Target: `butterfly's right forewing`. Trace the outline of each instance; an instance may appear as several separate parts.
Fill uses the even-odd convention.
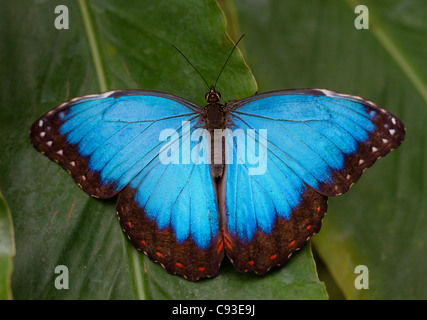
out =
[[[251,270],[262,274],[272,266],[284,263],[293,252],[302,247],[309,238],[320,229],[321,222],[327,208],[327,197],[345,193],[375,161],[400,145],[405,135],[404,126],[398,118],[382,108],[362,98],[316,89],[278,91],[253,96],[230,105],[226,109],[230,116],[230,129],[234,131],[241,130],[245,133],[240,145],[232,134],[227,137],[228,159],[233,158],[234,162],[227,164],[226,175],[221,187],[224,200],[220,207],[224,217],[224,241],[227,254],[239,270]],[[259,158],[260,162],[254,165],[248,157],[252,153],[252,160]],[[257,173],[254,166],[260,167]]]

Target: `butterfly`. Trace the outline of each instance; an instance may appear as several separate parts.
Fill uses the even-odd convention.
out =
[[[400,145],[405,137],[405,127],[397,117],[374,103],[362,98],[321,89],[293,89],[261,93],[241,100],[220,104],[221,94],[211,85],[205,96],[207,103],[205,108],[178,96],[150,90],[118,90],[75,98],[60,105],[43,115],[32,125],[30,133],[32,143],[35,148],[69,172],[77,184],[90,196],[105,199],[118,195],[116,210],[121,226],[135,248],[143,252],[152,260],[162,265],[169,273],[180,275],[191,281],[214,276],[218,271],[225,254],[239,272],[250,271],[263,275],[273,266],[283,265],[295,251],[300,249],[319,230],[326,211],[328,197],[340,195],[348,190],[375,161]]]

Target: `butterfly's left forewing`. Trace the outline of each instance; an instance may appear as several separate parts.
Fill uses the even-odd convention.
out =
[[[171,273],[181,274],[193,282],[201,277],[213,276],[219,268],[223,255],[221,234],[219,228],[218,213],[213,182],[208,164],[196,164],[186,160],[183,165],[183,144],[193,147],[199,141],[191,141],[190,137],[197,128],[200,107],[182,98],[153,91],[131,90],[120,90],[73,99],[48,112],[33,124],[31,131],[31,141],[35,148],[67,170],[82,189],[92,197],[109,198],[119,193],[117,212],[122,227],[136,248],[144,252],[153,260],[160,263]]]
[[[342,95],[330,91],[313,89],[279,91],[257,95],[243,100],[226,107],[230,115],[231,129],[245,131],[244,148],[233,135],[227,136],[227,155],[235,161],[228,161],[225,178],[221,187],[226,197],[221,209],[225,218],[224,236],[227,254],[238,269],[264,273],[272,266],[284,263],[293,252],[302,247],[309,238],[320,229],[322,219],[327,210],[327,197],[338,195],[348,190],[360,177],[364,170],[372,165],[375,161],[400,145],[404,138],[405,130],[399,119],[377,105],[358,97]],[[265,170],[254,170],[254,166],[265,166]],[[251,153],[258,156],[258,164],[256,156],[248,157]],[[262,147],[266,150],[263,158]]]
[[[197,117],[197,106],[183,100],[175,100],[174,96],[162,94],[154,91],[130,90],[120,90],[97,95],[92,95],[76,98],[62,104],[45,114],[32,125],[30,133],[32,143],[36,149],[59,164],[71,174],[77,184],[87,193],[92,196],[102,198],[110,198],[124,188],[136,175],[141,168],[150,163],[159,151],[159,147],[162,143],[159,139],[159,132],[166,128],[178,129],[181,125],[181,121],[187,121]]]

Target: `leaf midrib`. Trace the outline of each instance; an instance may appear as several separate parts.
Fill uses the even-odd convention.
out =
[[[96,40],[95,32],[92,23],[89,12],[89,9],[86,0],[78,0],[79,5],[81,12],[85,30],[88,40],[96,74],[97,76],[99,86],[101,92],[107,92],[107,84],[105,74],[103,67],[98,44]]]

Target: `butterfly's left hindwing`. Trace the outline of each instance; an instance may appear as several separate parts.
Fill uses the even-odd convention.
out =
[[[248,168],[243,165],[236,165],[228,164],[224,184],[226,201],[222,210],[224,214],[224,241],[226,253],[238,271],[251,271],[261,275],[267,272],[271,267],[284,264],[293,252],[302,248],[311,236],[320,230],[322,220],[327,210],[327,197],[318,193],[300,180],[300,185],[295,185],[291,182],[292,178],[279,174],[270,168],[265,174],[256,176],[248,174]]]
[[[271,266],[283,264],[294,251],[302,247],[309,238],[320,229],[322,219],[327,210],[327,196],[335,196],[347,191],[374,162],[399,146],[404,139],[405,128],[398,118],[375,104],[358,97],[342,95],[325,90],[305,89],[280,91],[256,95],[225,107],[230,116],[230,129],[234,131],[239,129],[245,132],[244,147],[240,142],[240,149],[246,150],[246,155],[239,151],[238,139],[231,135],[226,136],[228,159],[233,158],[227,166],[226,177],[222,185],[225,195],[225,202],[221,209],[225,218],[224,240],[227,254],[239,270],[250,270],[260,273],[266,272]],[[258,163],[253,161],[256,157],[249,158],[250,153],[258,156]],[[265,166],[265,170],[253,170],[257,167]],[[266,150],[263,157],[262,146]]]
[[[117,211],[122,227],[136,248],[144,252],[153,260],[160,263],[171,273],[177,273],[193,281],[202,277],[213,276],[217,271],[223,256],[218,214],[213,183],[210,173],[209,164],[164,164],[160,159],[160,148],[170,142],[170,151],[162,154],[168,156],[179,155],[181,143],[194,132],[201,107],[178,97],[152,91],[123,90],[77,98],[63,104],[45,114],[32,125],[30,134],[32,143],[36,149],[58,163],[69,172],[79,186],[92,197],[109,198],[119,193]],[[161,132],[177,132],[173,135],[160,137]],[[189,129],[183,133],[182,122],[188,123]]]

